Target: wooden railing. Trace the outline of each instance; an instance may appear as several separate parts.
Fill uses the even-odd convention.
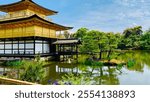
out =
[[[28,14],[24,15],[12,16],[11,16],[8,14],[4,15],[0,15],[0,21],[10,20],[24,18],[29,17],[33,15],[35,14],[30,14],[26,15]],[[53,20],[47,17],[43,17],[39,16],[42,18],[48,21],[52,21]]]
[[[0,17],[0,21],[10,20],[15,19],[23,18],[28,17],[33,15],[24,15],[20,16],[12,17],[9,15],[1,15]]]
[[[8,78],[0,77],[0,84],[3,85],[38,85],[40,84],[33,83],[25,81],[24,81],[13,79]]]

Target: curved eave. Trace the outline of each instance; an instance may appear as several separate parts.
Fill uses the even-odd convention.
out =
[[[53,14],[57,14],[59,12],[57,11],[51,10],[39,5],[39,4],[36,3],[31,0],[29,0],[29,1],[38,6],[41,8],[42,8],[48,11],[53,12]],[[22,0],[24,1],[26,0]]]
[[[73,27],[68,27],[57,24],[53,22],[48,21],[42,18],[37,15],[32,15],[32,16],[24,18],[15,19],[3,21],[0,21],[0,24],[7,24],[16,22],[29,20],[34,19],[34,18],[41,22],[49,25],[50,26],[52,26],[58,28],[54,30],[58,31],[65,30],[73,29]]]
[[[0,5],[0,11],[7,12],[8,12],[10,11],[6,8],[12,7],[18,5],[19,8],[19,5],[25,2],[28,2],[46,11],[49,12],[47,15],[53,15],[59,13],[57,11],[51,10],[39,5],[31,0],[23,0],[13,3],[4,5]]]

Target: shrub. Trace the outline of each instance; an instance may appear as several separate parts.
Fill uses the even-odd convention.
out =
[[[20,68],[20,65],[21,67],[24,63],[24,61],[18,60],[15,60],[11,61],[6,61],[3,63],[2,64],[3,66],[16,68]]]
[[[86,75],[79,75],[81,74],[75,75],[71,73],[69,74],[67,74],[61,78],[63,79],[58,82],[60,85],[90,85],[94,84],[94,82],[93,84],[90,78],[85,76]]]
[[[40,61],[25,61],[25,62],[22,66],[23,69],[26,69],[21,73],[20,78],[22,80],[32,82],[36,82],[41,83],[43,80],[45,76],[45,72],[43,66],[44,66],[44,62]]]
[[[132,59],[128,60],[127,65],[128,68],[133,67],[135,64],[135,60],[130,60]]]
[[[91,66],[103,66],[103,63],[101,62],[96,61],[88,59],[86,61],[85,59],[84,65]]]

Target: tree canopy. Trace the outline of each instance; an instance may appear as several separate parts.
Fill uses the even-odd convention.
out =
[[[82,43],[82,45],[80,47],[80,52],[85,53],[89,53],[93,54],[95,53],[99,53],[99,59],[103,59],[103,53],[108,53],[104,55],[109,59],[110,59],[111,54],[114,50],[119,49],[131,49],[146,50],[150,50],[150,29],[145,32],[142,31],[142,26],[136,26],[134,27],[125,29],[121,35],[121,33],[105,32],[100,31],[96,30],[90,30],[86,28],[82,28],[78,29],[76,33],[74,33],[74,38],[76,38],[81,39]]]
[[[132,28],[128,28],[123,31],[123,35],[121,41],[119,45],[119,48],[124,49],[139,49],[140,47],[140,41],[143,31],[142,32],[142,27],[140,26],[136,26]]]
[[[149,30],[147,31],[142,35],[141,40],[141,49],[143,49],[150,50],[150,31]]]
[[[89,30],[85,28],[83,28],[79,29],[75,34],[75,38],[76,37],[82,40],[82,45],[80,47],[80,52],[85,53],[89,53],[93,55],[95,53],[99,53],[99,59],[102,59],[102,55],[104,52],[108,52],[107,58],[110,58],[111,52],[118,47],[118,44],[120,36],[119,34],[115,34],[112,32],[110,32],[108,33],[95,30]]]

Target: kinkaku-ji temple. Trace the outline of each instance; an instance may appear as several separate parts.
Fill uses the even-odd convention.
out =
[[[0,5],[0,11],[6,13],[6,15],[0,16],[0,57],[34,57],[38,54],[43,57],[47,56],[64,55],[68,55],[77,53],[77,47],[80,42],[78,40],[72,39],[62,39],[57,36],[57,34],[62,32],[63,31],[67,30],[72,29],[72,27],[68,27],[54,23],[51,19],[47,18],[47,16],[54,15],[58,13],[58,12],[51,10],[50,10],[39,5],[31,0],[22,0],[20,1],[15,3],[3,5]]]

